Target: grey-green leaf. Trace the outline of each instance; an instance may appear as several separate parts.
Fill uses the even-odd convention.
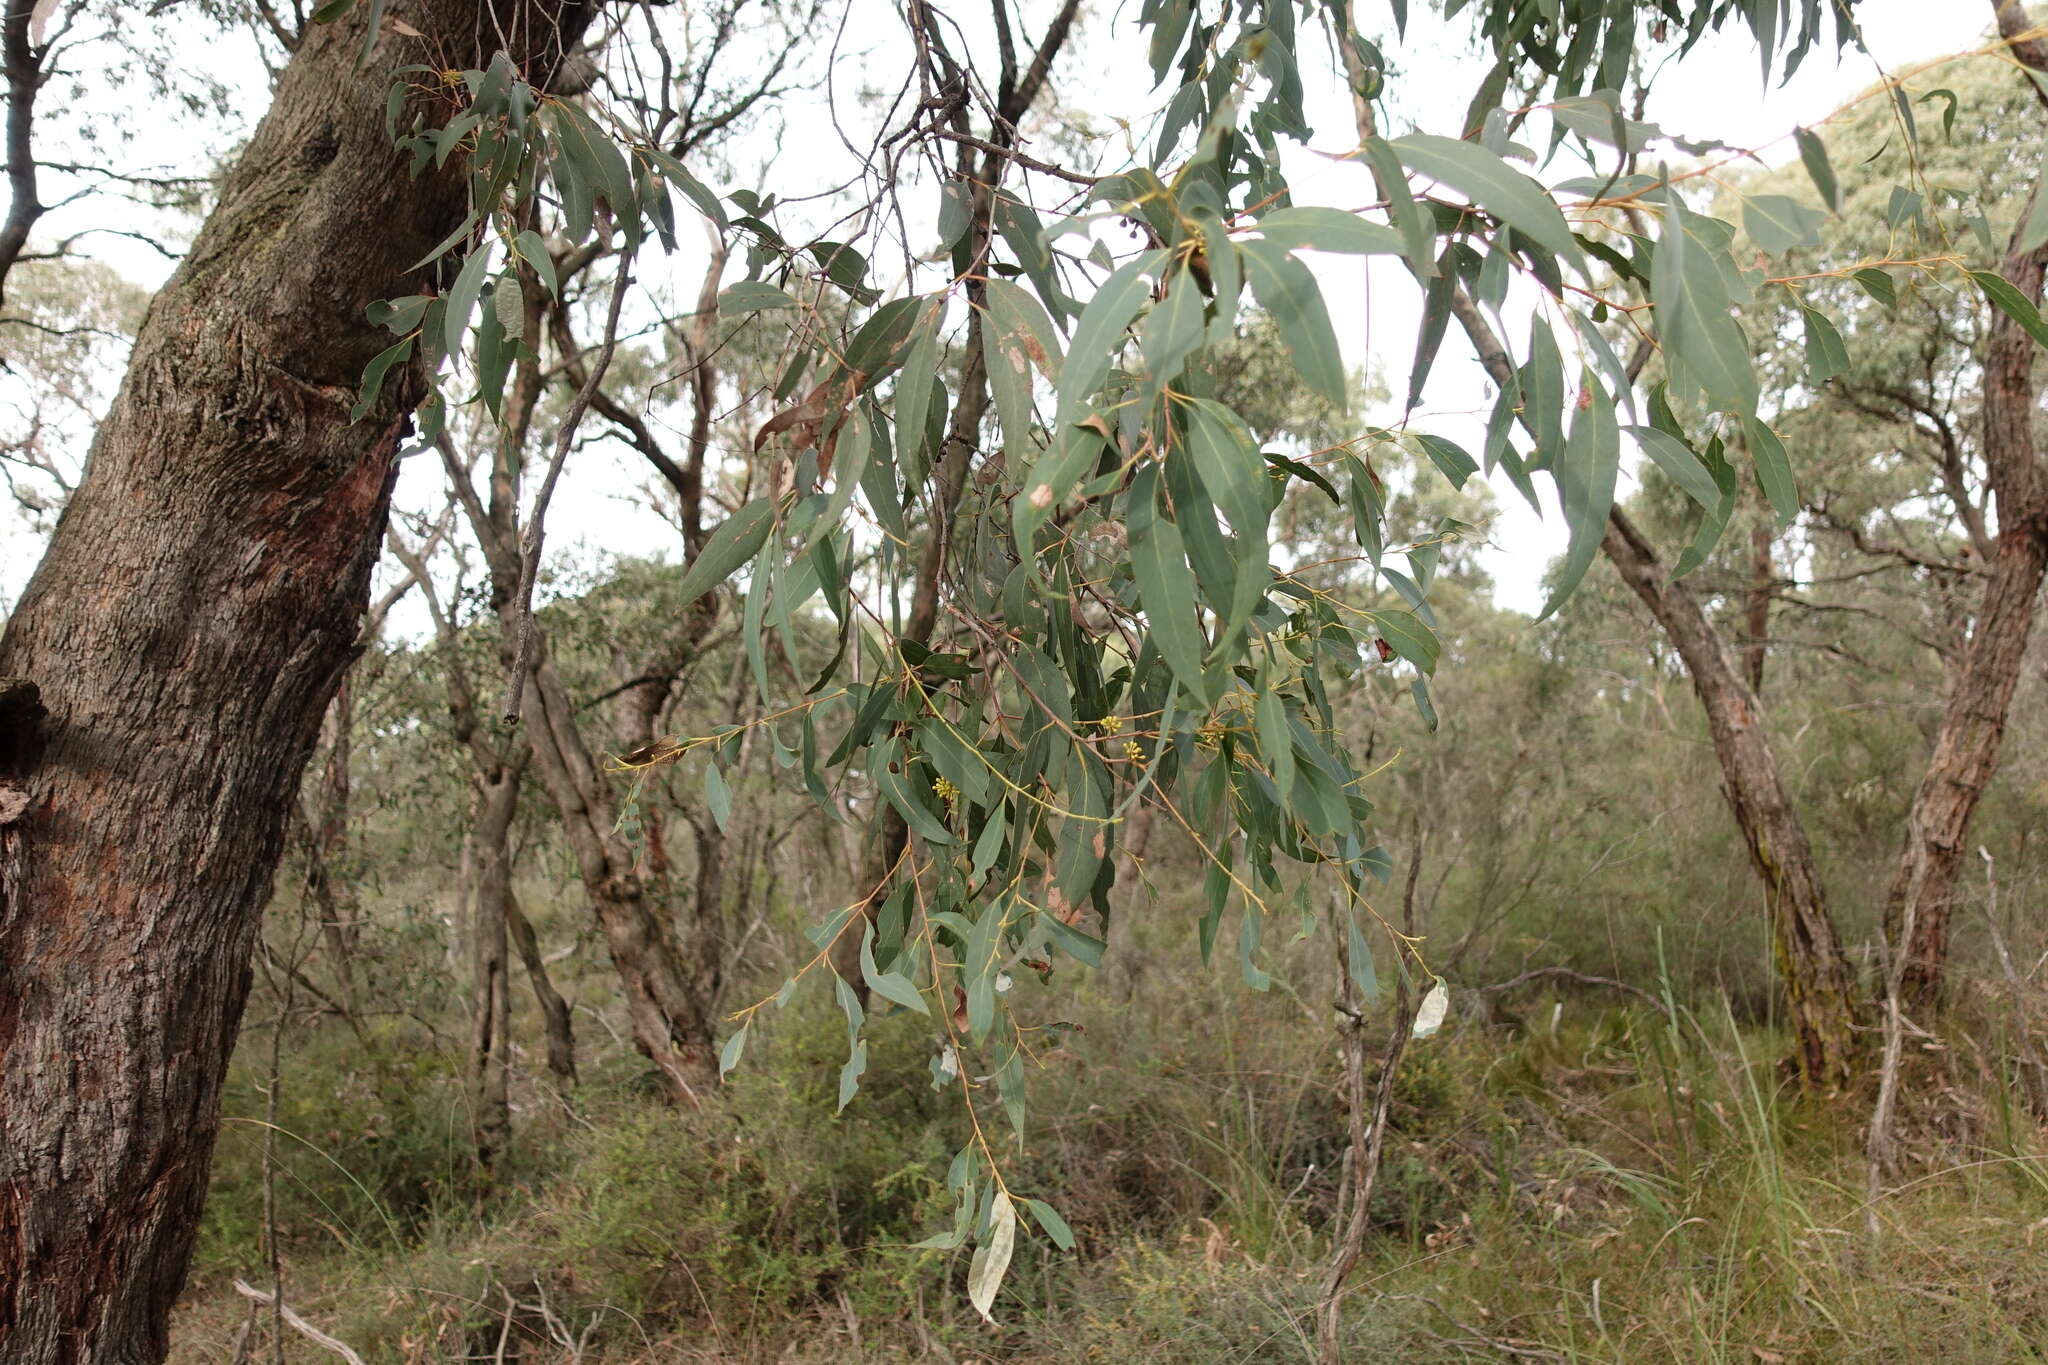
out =
[[[1393,141],[1390,145],[1405,165],[1468,195],[1473,202],[1546,248],[1583,269],[1582,253],[1553,198],[1533,180],[1508,166],[1504,160],[1476,144],[1438,135],[1415,133]]]
[[[722,584],[740,567],[753,559],[766,541],[774,522],[775,511],[772,499],[757,498],[744,505],[714,531],[695,560],[689,565],[679,589],[679,607],[685,607]]]

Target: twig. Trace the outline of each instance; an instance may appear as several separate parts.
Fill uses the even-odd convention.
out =
[[[1350,1200],[1343,1230],[1326,1273],[1317,1325],[1322,1365],[1338,1365],[1341,1360],[1341,1309],[1344,1285],[1360,1257],[1370,1222],[1370,1202],[1376,1183],[1391,1106],[1393,1083],[1415,1019],[1404,974],[1397,983],[1394,1025],[1381,1066],[1368,1122],[1362,1016],[1350,1006],[1354,991],[1347,946],[1339,956],[1342,975],[1340,1007],[1344,1017],[1339,1025],[1345,1064],[1350,1133],[1346,1161]],[[1422,839],[1418,823],[1403,896],[1403,936],[1396,948],[1403,957],[1412,956],[1414,895],[1421,863]]]
[[[2014,1045],[2023,1074],[2030,1107],[2038,1119],[2048,1123],[2048,1068],[2035,1046],[2024,1003],[2024,988],[1997,917],[1997,889],[1994,859],[1988,848],[1980,845],[1978,852],[1985,865],[1987,893],[1986,915],[1992,942],[2007,989],[2014,1032]]]
[[[1596,986],[1631,994],[1641,999],[1668,1019],[1670,1015],[1667,1006],[1653,994],[1619,980],[1582,973],[1562,966],[1549,966],[1526,971],[1506,981],[1479,988],[1477,994],[1490,1002],[1493,996],[1507,992],[1538,979],[1559,978],[1584,986]]]
[[[282,1301],[282,1297],[259,1289],[238,1278],[233,1285],[236,1291],[260,1305],[273,1306],[284,1322],[316,1344],[348,1361],[352,1365],[366,1365],[361,1356],[351,1347],[316,1328]]]
[[[1084,187],[1092,187],[1100,182],[1101,178],[1071,171],[1057,165],[1040,160],[1018,150],[966,134],[940,128],[926,130],[930,136],[966,145],[1008,160],[1026,169],[1059,178]]]

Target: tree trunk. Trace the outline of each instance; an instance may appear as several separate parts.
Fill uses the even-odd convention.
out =
[[[1751,533],[1751,574],[1745,601],[1745,638],[1743,653],[1743,672],[1749,690],[1760,699],[1763,688],[1766,661],[1771,597],[1776,580],[1772,554],[1772,533],[1769,509],[1760,509]]]
[[[471,889],[472,1037],[473,1137],[479,1169],[487,1182],[510,1138],[509,1083],[509,983],[507,929],[512,909],[510,831],[517,808],[519,777],[517,770],[501,767],[478,777],[476,823],[468,848],[472,865],[465,880]]]
[[[1662,564],[1618,507],[1612,513],[1602,547],[1626,583],[1646,605],[1682,656],[1705,710],[1728,801],[1762,882],[1779,974],[1785,990],[1801,1076],[1810,1089],[1838,1089],[1851,1079],[1858,1006],[1853,974],[1839,942],[1806,835],[1781,778],[1761,722],[1761,708],[1697,600],[1683,585],[1668,581]]]
[[[319,919],[319,925],[343,999],[354,1009],[353,963],[359,937],[352,896],[344,896],[335,889],[335,864],[346,856],[353,716],[352,674],[344,674],[328,713],[330,741],[326,760],[311,793],[313,804],[305,816],[306,893]]]
[[[542,1016],[548,1067],[557,1089],[565,1094],[575,1086],[577,1080],[573,1031],[570,1007],[553,985],[534,930],[508,884],[506,905],[508,926],[512,940],[527,971]]]
[[[617,813],[608,785],[576,728],[573,708],[542,640],[536,643],[532,673],[522,699],[522,724],[527,733],[539,777],[559,813],[595,915],[625,992],[635,1044],[660,1070],[675,1098],[694,1105],[717,1081],[710,985],[688,971],[634,864],[632,850],[616,831]]]
[[[1900,992],[1908,1004],[1923,1010],[1938,1007],[1942,999],[1954,890],[1966,854],[1969,822],[1998,762],[2006,721],[2033,629],[2044,573],[2048,573],[2048,476],[2035,452],[2032,415],[2038,394],[2034,380],[2035,342],[2001,310],[1992,309],[1983,380],[1984,459],[1997,500],[1998,537],[1959,672],[1953,682],[1931,756],[1910,810],[1901,853],[1887,897],[1884,929],[1895,950],[1905,953]],[[2039,301],[2048,249],[2009,253],[2001,273],[2027,299]]]
[[[1618,506],[1612,509],[1601,547],[1626,583],[1646,605],[1684,661],[1707,716],[1727,798],[1762,882],[1778,971],[1787,997],[1802,1084],[1816,1091],[1839,1089],[1851,1078],[1859,1007],[1852,970],[1844,956],[1802,824],[1785,789],[1761,722],[1760,702],[1743,679],[1721,637],[1688,587],[1671,579],[1646,540]],[[1514,382],[1514,366],[1496,333],[1468,294],[1455,289],[1451,306],[1488,372],[1504,387]]]
[[[408,268],[460,222],[466,199],[461,167],[413,179],[383,129],[390,70],[403,63],[475,64],[477,32],[521,34],[514,60],[537,77],[583,25],[582,8],[539,2],[491,24],[474,2],[415,0],[390,6],[418,38],[388,28],[368,71],[357,74],[362,21],[311,26],[195,245],[147,313],[124,384],[94,439],[87,472],[0,642],[0,674],[37,683],[47,715],[0,776],[15,792],[0,807],[0,1107],[0,1358],[10,1362],[157,1362],[167,1353],[167,1315],[183,1281],[207,1180],[222,1083],[250,982],[249,957],[282,847],[285,821],[324,712],[352,655],[408,411],[423,392],[417,373],[394,374],[366,421],[349,421],[363,365],[389,341],[363,319],[368,303],[421,288]]]

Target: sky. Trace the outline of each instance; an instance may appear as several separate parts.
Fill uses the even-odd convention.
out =
[[[1814,52],[1791,81],[1766,87],[1744,29],[1709,38],[1683,62],[1666,64],[1651,81],[1646,117],[1674,133],[1752,147],[1770,165],[1790,159],[1792,127],[1819,123],[1880,75],[1983,42],[1989,7],[1904,0],[1864,0],[1857,11],[1869,54]],[[639,458],[608,442],[578,452],[549,514],[548,542],[554,555],[587,564],[611,554],[674,554],[675,532],[646,506]],[[1349,365],[1400,379],[1406,372],[1419,315],[1419,296],[1395,262],[1321,257],[1314,261]],[[1472,57],[1418,8],[1407,43],[1388,50],[1395,63],[1387,135],[1418,126],[1441,128],[1461,116],[1472,82]],[[1565,540],[1558,516],[1541,519],[1502,482],[1481,563],[1493,575],[1500,604],[1532,613],[1541,607],[1541,574]],[[1319,134],[1309,150],[1289,154],[1288,172],[1299,202],[1364,203],[1372,199],[1363,169],[1340,158],[1355,142],[1343,93],[1330,82],[1312,93],[1308,118]],[[1129,47],[1097,40],[1060,73],[1062,103],[1143,128],[1170,92],[1152,92],[1128,78]],[[733,150],[733,163],[772,164],[777,182],[827,181],[846,156],[831,134],[823,99]],[[1482,374],[1459,339],[1447,340],[1418,420],[1425,428],[1477,444],[1478,412],[1491,402]],[[192,126],[173,117],[127,120],[134,159],[200,167],[232,144],[246,123],[210,126],[195,140]],[[252,39],[224,40],[210,28],[178,46],[196,65],[224,79],[244,120],[259,115],[264,86]],[[873,9],[876,25],[849,25],[848,34],[878,34],[864,51],[848,44],[832,73],[833,101],[844,110],[876,72],[901,63],[891,38],[902,26],[885,0],[855,0]],[[0,605],[14,600],[32,567],[40,542],[10,510],[0,510]],[[154,288],[170,269],[162,256],[120,238],[99,238],[104,259],[139,284]],[[401,481],[400,505],[427,510],[441,505],[438,466],[414,459]],[[50,215],[41,229],[49,237],[106,219],[109,203],[101,199]],[[702,251],[688,245],[671,266],[671,293],[687,298],[701,269]],[[1537,173],[1555,182],[1577,172],[1562,157]],[[406,634],[424,630],[426,621],[401,613],[392,624]],[[1100,144],[1109,171],[1125,138],[1110,136]],[[1399,412],[1379,412],[1375,421],[1398,421]],[[1375,23],[1366,0],[1360,21]],[[1304,53],[1305,67],[1325,55]]]

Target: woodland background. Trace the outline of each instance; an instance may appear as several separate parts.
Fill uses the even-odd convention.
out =
[[[804,930],[860,883],[875,793],[853,780],[833,791],[844,820],[822,819],[755,693],[737,610],[676,655],[678,555],[607,553],[601,531],[547,562],[540,615],[565,717],[597,765],[574,778],[603,794],[580,829],[493,712],[507,651],[505,566],[480,542],[496,511],[438,496],[397,518],[373,623],[308,770],[261,941],[196,1261],[171,1339],[179,1361],[330,1358],[234,1287],[278,1283],[303,1318],[371,1360],[1297,1360],[1311,1357],[1348,1136],[1330,943],[1267,931],[1265,990],[1246,985],[1231,944],[1197,952],[1204,866],[1169,830],[1130,829],[1101,971],[1011,980],[1012,1005],[1044,1031],[1015,1182],[1053,1201],[1079,1245],[1024,1242],[989,1326],[966,1303],[967,1251],[912,1247],[952,1217],[944,1173],[964,1120],[947,1061],[904,1013],[874,1013],[862,1094],[836,1110],[846,1024],[824,990],[804,989],[752,1031],[743,1061],[693,1108],[651,1078],[585,894],[589,858],[627,859],[665,922],[690,925],[680,960],[694,998],[720,1018],[769,997],[816,953]],[[2035,1359],[2048,1345],[2048,1077],[2040,1032],[2048,983],[2048,644],[2032,641],[1957,903],[1948,1009],[1909,1028],[1888,1159],[1871,1157],[1871,1093],[1803,1095],[1793,1083],[1769,932],[1691,682],[1665,638],[1605,563],[1546,621],[1501,605],[1480,543],[1502,506],[1476,482],[1461,494],[1392,463],[1389,539],[1443,542],[1431,601],[1448,643],[1428,725],[1401,662],[1365,672],[1336,706],[1369,763],[1396,868],[1381,908],[1417,933],[1450,992],[1448,1021],[1403,1053],[1343,1340],[1346,1359],[1703,1361]],[[1858,969],[1877,979],[1886,886],[1988,555],[1974,444],[1983,308],[1901,277],[1893,303],[1834,282],[1854,367],[1821,393],[1801,387],[1797,346],[1760,353],[1801,478],[1802,515],[1781,528],[1754,487],[1694,583],[1739,651]],[[623,340],[583,439],[626,455],[620,496],[672,519],[678,549],[742,500],[779,360],[688,299]],[[0,464],[29,529],[46,528],[69,489],[63,432],[93,421],[142,299],[108,268],[56,261],[7,282],[18,440]],[[1954,124],[1921,145],[1932,175],[2011,187],[2039,173],[2038,111],[2007,63],[1979,56],[1942,70]],[[1211,376],[1267,443],[1311,453],[1347,437],[1344,421],[1298,383],[1270,322],[1251,320]],[[1876,103],[1829,130],[1848,205],[1812,251],[1884,256],[1903,226],[1885,200],[1903,155]],[[1297,483],[1280,519],[1297,564],[1344,557],[1346,512]],[[831,620],[813,610],[763,662],[793,688],[830,648]],[[1628,510],[1666,544],[1686,537],[1683,494],[1647,467]],[[721,774],[696,760],[632,767],[650,742],[740,726]],[[1404,353],[1351,375],[1363,410],[1392,416]],[[567,356],[602,291],[541,319]],[[530,402],[544,428],[580,382],[573,362]],[[134,186],[164,213],[205,202],[204,184]],[[1744,171],[1741,192],[1797,191],[1797,169]],[[703,483],[687,488],[661,460],[694,447]],[[733,123],[761,115],[739,80]]]

